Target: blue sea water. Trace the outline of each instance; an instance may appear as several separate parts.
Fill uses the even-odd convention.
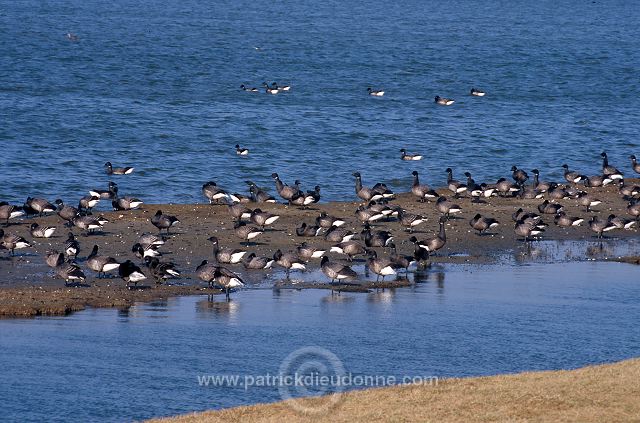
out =
[[[506,269],[500,265],[435,267],[412,287],[361,294],[345,293],[333,296],[326,290],[247,289],[233,294],[229,304],[220,297],[183,297],[137,305],[125,311],[88,309],[68,317],[0,320],[0,362],[3,368],[0,383],[0,420],[26,422],[49,421],[129,421],[207,409],[276,401],[282,398],[277,386],[262,387],[246,385],[200,386],[197,376],[244,376],[279,375],[286,357],[302,348],[314,348],[284,368],[288,373],[316,362],[327,366],[329,375],[340,374],[338,368],[356,376],[410,378],[473,376],[534,370],[570,368],[637,357],[640,349],[638,267],[628,264],[592,262],[544,264],[536,263]]]
[[[276,170],[289,184],[297,177],[307,189],[320,184],[326,201],[353,197],[352,171],[361,171],[366,185],[382,180],[396,190],[408,190],[411,170],[420,170],[424,181],[437,186],[444,184],[446,167],[453,167],[457,176],[470,170],[477,180],[492,181],[509,173],[510,165],[541,169],[543,179],[560,179],[562,162],[589,174],[598,172],[600,151],[606,148],[614,165],[628,169],[628,154],[640,154],[638,139],[640,125],[638,8],[634,2],[620,1],[363,1],[136,1],[21,1],[0,1],[0,199],[20,203],[29,195],[75,200],[90,188],[106,186],[103,162],[137,167],[134,175],[119,179],[121,192],[140,196],[146,202],[202,202],[200,186],[210,178],[232,191],[246,192],[245,179],[271,188],[270,174]],[[292,85],[291,92],[274,95],[243,93],[238,85],[259,86],[264,80]],[[399,148],[426,155],[422,162],[400,162]],[[452,107],[438,107],[432,102],[435,94],[456,99]],[[252,151],[246,159],[234,156],[236,142]],[[467,95],[472,85],[489,92],[483,99]],[[386,90],[383,98],[368,97],[366,87]],[[64,34],[77,33],[79,42],[70,42]]]

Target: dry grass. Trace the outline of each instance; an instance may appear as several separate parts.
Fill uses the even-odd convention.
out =
[[[618,363],[588,367],[570,371],[535,372],[477,378],[441,380],[437,386],[409,386],[363,390],[343,394],[336,406],[329,411],[319,415],[305,415],[297,412],[285,402],[244,407],[186,415],[156,421],[181,423],[220,422],[304,422],[311,421],[324,422],[469,422],[605,422],[640,421],[640,359],[633,359]],[[309,406],[319,399],[306,399]]]

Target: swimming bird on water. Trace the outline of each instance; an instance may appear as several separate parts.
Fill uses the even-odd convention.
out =
[[[481,97],[485,96],[486,93],[483,91],[475,88],[471,88],[470,93],[470,95],[475,96]]]
[[[107,272],[118,269],[120,264],[115,258],[108,256],[98,255],[98,245],[94,245],[91,253],[87,258],[87,267],[92,270],[98,274],[98,278],[101,278]]]
[[[136,288],[138,283],[146,279],[146,276],[139,267],[129,260],[127,260],[119,266],[118,271],[119,275],[126,283],[127,288],[131,289],[130,283],[133,283]]]
[[[56,228],[52,226],[41,226],[37,223],[32,223],[30,227],[30,232],[33,238],[49,238],[53,235],[56,230]]]
[[[400,148],[401,155],[401,159],[405,161],[417,161],[422,160],[423,156],[418,154],[408,154],[404,148],[402,148],[401,150]]]
[[[262,86],[266,89],[265,90],[266,93],[274,95],[279,93],[279,89],[276,87],[269,86],[266,82],[263,82]]]
[[[10,250],[10,255],[13,256],[16,249],[30,248],[31,244],[27,240],[20,236],[13,234],[5,233],[4,229],[0,229],[0,246],[5,249]]]
[[[350,268],[349,266],[343,265],[337,262],[330,262],[329,257],[326,256],[322,258],[321,265],[321,269],[324,274],[331,279],[332,284],[336,281],[347,280],[351,280],[357,278],[357,273]]]
[[[444,98],[439,96],[435,96],[435,103],[439,105],[448,106],[452,105],[455,101],[455,100],[448,98]]]
[[[134,172],[134,167],[113,167],[111,163],[112,162],[106,162],[104,166],[106,175],[128,175]]]
[[[250,92],[259,92],[258,88],[254,87],[248,87],[243,84],[239,86],[243,91]]]
[[[0,202],[0,220],[4,220],[5,226],[9,226],[9,219],[12,219],[24,216],[25,212],[23,208],[19,207],[20,206],[11,205],[5,202]]]
[[[367,91],[370,96],[377,96],[379,97],[384,96],[385,92],[384,90],[373,90],[370,86],[369,88],[368,86]]]
[[[169,235],[169,229],[173,226],[181,222],[175,216],[163,214],[161,210],[157,210],[156,214],[150,219],[151,223],[158,228],[160,233],[164,228],[166,231]]]
[[[478,234],[481,235],[485,233],[488,229],[493,228],[499,225],[499,223],[496,219],[488,217],[482,216],[481,214],[477,213],[470,221],[469,223],[472,228],[478,231]]]
[[[237,144],[235,145],[236,153],[237,155],[246,156],[249,154],[249,150],[246,148],[241,148],[239,144]]]
[[[434,199],[439,197],[436,191],[435,191],[425,184],[420,184],[418,172],[416,171],[412,171],[413,179],[413,183],[411,189],[413,195],[418,197],[420,202],[424,202],[428,199]]]

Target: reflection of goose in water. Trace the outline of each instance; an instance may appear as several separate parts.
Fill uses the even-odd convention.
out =
[[[383,289],[379,291],[373,292],[368,293],[366,298],[367,302],[374,303],[391,303],[396,295],[396,291],[393,287],[388,289]]]
[[[196,314],[200,317],[207,317],[213,315],[218,315],[222,316],[224,315],[233,316],[239,311],[240,303],[233,301],[216,301],[216,295],[208,295],[207,298],[196,302],[195,306],[196,308]]]
[[[332,293],[331,295],[323,296],[321,299],[321,304],[338,303],[351,303],[355,302],[356,298],[355,296],[351,295],[344,295],[339,291],[337,292],[341,295],[336,295]]]

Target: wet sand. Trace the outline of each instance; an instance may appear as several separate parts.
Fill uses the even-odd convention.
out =
[[[225,205],[194,204],[188,205],[143,205],[140,210],[95,212],[109,219],[102,232],[86,236],[77,228],[70,229],[78,238],[81,248],[78,261],[87,276],[86,287],[65,287],[64,281],[53,278],[53,272],[44,262],[44,254],[49,250],[61,251],[69,231],[57,215],[14,220],[4,231],[22,236],[33,243],[33,248],[17,250],[14,258],[5,249],[0,252],[0,316],[22,316],[48,314],[64,314],[87,307],[127,307],[138,301],[146,301],[176,295],[220,293],[194,278],[195,269],[203,259],[212,260],[212,244],[206,239],[213,235],[219,238],[221,247],[245,248],[259,255],[271,257],[276,250],[293,251],[303,240],[315,247],[327,250],[335,244],[324,240],[323,236],[308,238],[298,237],[294,230],[303,222],[313,225],[321,210],[346,220],[345,228],[359,234],[363,224],[356,219],[355,210],[360,203],[355,201],[318,204],[306,210],[280,204],[246,204],[281,216],[251,247],[244,247],[233,231],[233,220]],[[430,259],[434,263],[464,263],[481,264],[493,262],[498,254],[521,247],[523,243],[513,232],[512,214],[518,207],[538,213],[537,206],[544,200],[493,197],[480,204],[474,203],[467,197],[452,200],[463,208],[463,212],[450,219],[446,225],[447,245]],[[162,259],[174,262],[182,273],[181,279],[171,281],[170,285],[157,286],[150,277],[141,289],[127,289],[120,278],[100,279],[85,266],[85,259],[94,244],[99,246],[101,255],[111,255],[122,261],[129,259],[140,264],[130,249],[141,234],[158,232],[149,220],[158,209],[178,217],[180,221],[161,248]],[[611,213],[627,218],[626,205],[615,186],[587,189],[603,202],[588,214],[575,198],[560,200],[568,215],[586,218],[580,227],[561,228],[553,224],[553,215],[544,215],[543,220],[550,225],[540,239],[556,240],[597,241],[587,222],[593,214],[605,219]],[[427,217],[427,221],[417,227],[413,234],[420,240],[437,235],[439,214],[434,202],[420,203],[409,193],[401,193],[390,203]],[[373,228],[391,231],[400,254],[412,255],[414,247],[409,241],[410,234],[394,219],[387,222],[377,222]],[[481,237],[469,225],[469,220],[477,213],[498,219],[500,225]],[[54,237],[47,239],[32,239],[28,228],[33,223],[58,227]],[[291,286],[282,274],[280,285],[298,288],[330,288],[327,278]],[[615,230],[606,234],[622,244],[626,239],[639,237],[636,228],[629,230]],[[380,286],[363,277],[354,284],[340,288],[345,290],[364,291]],[[226,266],[251,280],[261,280],[264,271],[247,271],[239,264]],[[409,284],[405,278],[384,285],[403,286]],[[308,268],[319,268],[319,259],[308,263]],[[282,271],[274,263],[274,269],[266,271],[272,274]],[[341,256],[331,253],[332,260],[341,260]],[[438,190],[450,199],[448,190]],[[633,262],[633,258],[611,258]],[[377,248],[379,256],[387,253]],[[640,182],[628,179],[627,184]]]

